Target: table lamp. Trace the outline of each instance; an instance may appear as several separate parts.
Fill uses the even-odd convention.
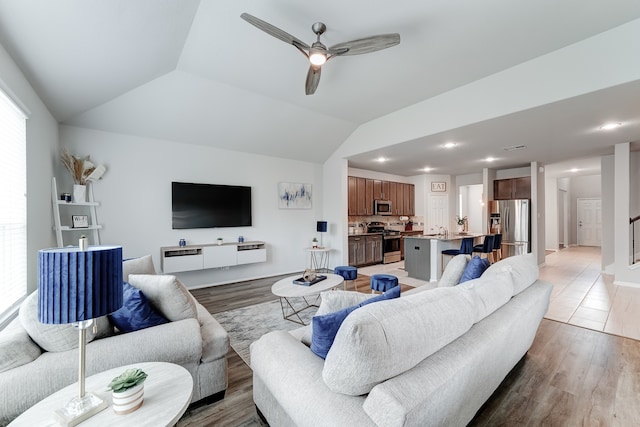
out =
[[[74,426],[99,412],[108,406],[107,402],[93,393],[85,393],[86,329],[93,324],[93,319],[103,316],[119,309],[123,302],[122,246],[96,246],[88,247],[87,239],[82,237],[79,247],[72,247],[45,249],[39,251],[39,304],[38,311],[39,321],[46,324],[65,324],[72,323],[79,331],[79,383],[78,395],[61,408],[55,411],[55,417],[64,426]]]
[[[317,232],[322,233],[328,232],[327,231],[327,221],[317,221]],[[322,234],[320,234],[320,247],[324,247],[322,241]]]

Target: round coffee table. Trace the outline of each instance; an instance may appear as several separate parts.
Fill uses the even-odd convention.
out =
[[[85,387],[88,392],[92,392],[108,402],[110,406],[79,424],[83,426],[101,427],[122,426],[174,426],[185,412],[191,401],[193,386],[193,380],[189,372],[181,366],[172,363],[156,362],[144,362],[116,368],[90,376],[85,381]],[[141,407],[134,412],[124,415],[118,415],[113,412],[111,393],[107,388],[110,381],[128,368],[139,368],[149,375],[144,384],[144,401]],[[29,427],[60,426],[54,419],[54,411],[65,405],[68,401],[77,396],[79,384],[75,383],[47,397],[26,411],[9,424],[12,427],[24,426]]]
[[[309,286],[294,284],[294,280],[300,278],[301,275],[291,276],[280,280],[272,286],[271,291],[274,295],[279,296],[284,319],[303,325],[305,324],[298,313],[311,307],[317,307],[316,303],[310,303],[307,298],[314,295],[318,296],[321,292],[336,288],[342,284],[344,280],[342,276],[330,273],[325,273],[326,279]],[[289,298],[302,298],[305,304],[302,308],[296,309],[291,302]]]

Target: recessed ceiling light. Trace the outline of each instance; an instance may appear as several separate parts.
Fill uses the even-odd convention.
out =
[[[600,129],[601,130],[611,130],[616,128],[622,126],[622,123],[618,122],[610,122],[612,123],[607,123],[601,126]]]
[[[450,149],[455,147],[457,144],[453,142],[448,142],[444,144],[443,147],[446,148]]]
[[[579,169],[577,168],[573,168],[569,170],[571,171],[569,172],[575,173],[579,171]]]
[[[430,167],[426,167],[422,169],[425,172],[429,172],[433,170],[434,169]]]
[[[494,157],[489,156],[489,157],[486,158],[485,161],[490,162],[492,162],[496,160]]]
[[[387,161],[388,160],[387,158],[380,156],[382,157],[377,158],[376,161],[382,163]]]

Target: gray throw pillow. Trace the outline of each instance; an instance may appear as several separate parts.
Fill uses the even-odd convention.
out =
[[[66,351],[78,347],[79,332],[72,324],[47,324],[41,323],[38,319],[38,291],[35,291],[25,299],[19,310],[19,319],[22,326],[33,340],[46,351],[57,352]],[[91,342],[95,337],[92,326],[86,330],[86,343]]]
[[[129,274],[129,283],[143,292],[153,306],[165,317],[171,322],[191,318],[197,318],[197,311],[194,299],[190,293],[182,283],[174,275],[155,275]]]
[[[471,257],[468,255],[461,254],[454,257],[450,260],[445,269],[438,283],[438,287],[448,287],[458,285],[465,269]]]
[[[146,274],[155,275],[156,273],[151,255],[147,255],[137,258],[130,259],[123,261],[123,281],[128,281],[128,276],[131,274]]]
[[[24,328],[22,328],[17,318],[7,326],[0,334],[0,372],[2,372],[18,367],[31,362],[39,357],[42,352],[41,348],[32,341]]]

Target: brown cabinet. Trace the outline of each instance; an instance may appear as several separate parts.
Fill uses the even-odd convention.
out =
[[[358,216],[374,215],[374,200],[387,200],[391,201],[393,215],[406,215],[411,216],[415,215],[415,185],[402,183],[348,176],[348,215]]]
[[[528,199],[531,199],[531,177],[519,177],[521,178],[503,179],[494,181],[494,200]]]
[[[348,179],[348,215],[373,215],[374,197],[374,181],[375,180],[349,176]]]
[[[348,240],[349,265],[353,266],[357,266],[364,265],[366,258],[366,236],[350,236]]]
[[[366,264],[377,264],[383,262],[383,239],[381,235],[377,235],[373,236],[366,236],[365,261]]]
[[[412,216],[415,215],[415,211],[414,207],[415,201],[415,189],[413,184],[404,184],[403,205],[404,209],[402,215]]]
[[[354,266],[361,266],[381,263],[383,259],[383,241],[381,235],[367,235],[365,236],[349,236],[348,242],[349,260],[349,265]]]

